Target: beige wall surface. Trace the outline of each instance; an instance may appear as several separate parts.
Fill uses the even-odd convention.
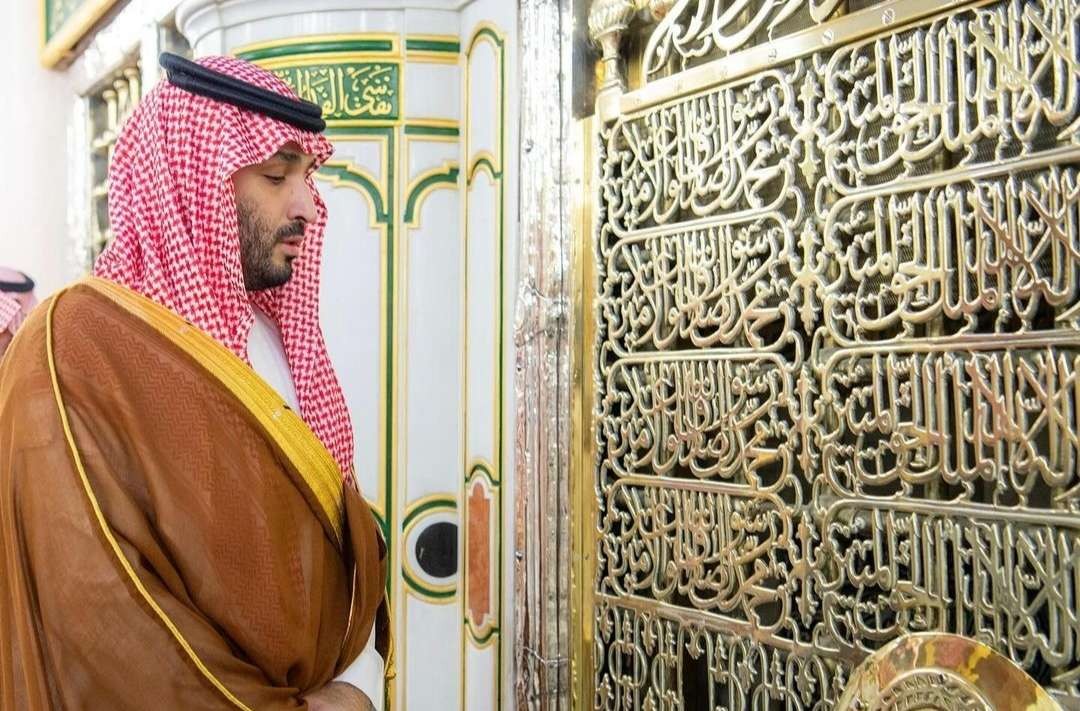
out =
[[[38,295],[43,296],[57,289],[71,278],[72,270],[69,263],[66,221],[67,167],[67,125],[73,94],[66,76],[61,72],[44,69],[39,62],[40,3],[35,0],[0,1],[0,66],[5,67],[4,103],[0,112],[0,265],[11,266],[29,273],[39,284]]]

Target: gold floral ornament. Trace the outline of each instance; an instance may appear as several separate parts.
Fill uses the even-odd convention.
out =
[[[1060,711],[1060,707],[1036,681],[1011,661],[988,646],[972,639],[956,635],[933,633],[917,633],[898,638],[865,659],[852,676],[839,701],[838,711],[897,711],[901,709],[919,709],[923,711]]]
[[[650,0],[594,0],[589,12],[588,23],[590,39],[600,48],[602,55],[603,77],[596,99],[597,113],[601,121],[606,122],[614,119],[618,114],[618,100],[627,87],[621,65],[620,47],[623,34],[628,28],[635,15],[648,4]]]

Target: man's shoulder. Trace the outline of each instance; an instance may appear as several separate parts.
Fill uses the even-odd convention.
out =
[[[40,312],[49,310],[50,303],[55,302],[51,309],[53,313],[53,328],[86,326],[91,325],[94,315],[111,307],[109,300],[93,284],[89,279],[82,279],[67,286],[51,296],[47,303],[43,302],[44,309],[40,307],[35,311]]]
[[[28,448],[49,444],[57,438],[53,421],[55,417],[55,395],[49,355],[50,317],[57,295],[53,295],[41,301],[21,325],[0,361],[0,428],[20,434],[16,441],[9,441],[7,445]]]
[[[50,321],[49,326],[58,347],[64,339],[87,339],[102,349],[122,347],[132,338],[149,335],[150,330],[139,327],[143,322],[129,304],[115,297],[116,292],[122,291],[146,303],[151,303],[147,299],[117,284],[98,278],[88,278],[76,282],[61,290],[35,311],[35,317]]]
[[[127,308],[90,281],[79,281],[44,299],[23,324],[0,363],[0,417],[26,418],[32,412],[55,418],[56,399],[62,395],[66,408],[73,411],[106,411],[132,397],[161,387],[161,363],[175,360],[170,344]],[[170,400],[161,397],[162,406]]]
[[[17,375],[20,380],[37,371],[44,371],[47,363],[46,345],[49,328],[49,316],[58,294],[54,294],[41,301],[22,323],[0,361],[0,381],[9,381]]]
[[[121,305],[111,299],[90,280],[80,280],[43,299],[23,323],[4,356],[0,368],[10,376],[23,377],[55,368],[63,375],[72,375],[77,371],[93,371],[103,356],[109,359],[152,337],[147,329],[139,328],[140,320]]]
[[[88,280],[83,279],[75,282],[42,299],[23,323],[20,330],[30,332],[39,331],[43,333],[50,327],[55,331],[59,326],[69,327],[73,326],[88,325],[88,320],[95,311],[107,306],[107,300],[91,286]]]

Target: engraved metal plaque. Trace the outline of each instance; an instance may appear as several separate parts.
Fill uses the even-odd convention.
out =
[[[870,655],[907,633],[938,632],[969,638],[1011,659],[1066,709],[1080,703],[1080,0],[972,2],[670,1],[646,3],[660,19],[645,46],[643,86],[617,98],[596,143],[594,454],[592,706],[598,709],[696,710],[835,709],[853,670]]]

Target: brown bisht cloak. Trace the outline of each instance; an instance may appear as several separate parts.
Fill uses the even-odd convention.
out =
[[[304,423],[240,358],[170,311],[112,282],[89,278],[45,302],[21,328],[0,366],[0,707],[3,711],[163,709],[305,709],[304,695],[325,685],[359,655],[374,625],[384,659],[389,642],[385,602],[385,548],[373,514],[353,488],[343,489],[337,464]]]

